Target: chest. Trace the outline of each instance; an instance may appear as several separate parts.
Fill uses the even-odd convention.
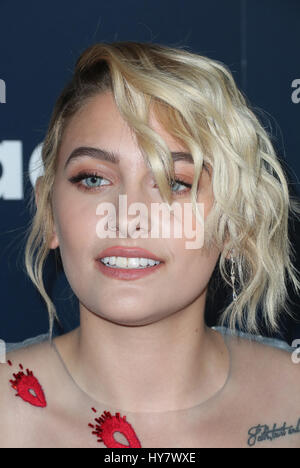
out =
[[[178,414],[170,416],[154,414],[144,417],[131,418],[129,414],[126,419],[143,448],[292,448],[300,448],[300,414],[285,414],[281,411],[256,411],[252,408],[241,407],[237,406],[232,408],[219,407],[205,414],[183,415]],[[12,447],[74,448],[107,448],[103,442],[97,442],[98,437],[92,433],[94,429],[89,424],[95,425],[94,416],[101,416],[85,412],[55,411],[25,406],[26,411],[11,416],[9,425],[5,429],[5,437]],[[122,430],[121,425],[118,432],[118,427],[111,428],[111,433],[116,441],[128,446],[128,432]]]

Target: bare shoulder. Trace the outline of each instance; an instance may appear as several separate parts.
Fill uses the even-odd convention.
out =
[[[14,374],[16,375],[22,372],[26,374],[28,368],[36,368],[41,366],[49,356],[49,346],[45,345],[45,343],[38,343],[27,347],[18,349],[11,351],[6,354],[6,362],[0,365],[0,404],[2,409],[4,402],[12,401],[10,397],[11,393],[10,389],[12,388],[11,380],[15,380]]]
[[[7,364],[0,364],[0,448],[44,448],[73,447],[81,446],[82,438],[82,427],[86,429],[86,414],[91,412],[90,407],[82,409],[78,402],[82,392],[76,390],[72,381],[68,376],[51,341],[46,340],[8,353],[6,357]],[[55,338],[55,345],[59,344],[66,352],[70,352],[70,338],[74,332]],[[87,441],[86,446],[90,445],[90,434],[87,430]],[[83,433],[83,445],[86,442]],[[60,434],[64,434],[63,439]]]
[[[300,448],[300,398],[299,394],[300,382],[300,360],[297,356],[297,350],[290,351],[265,344],[260,342],[249,340],[240,340],[239,380],[238,393],[244,389],[244,395],[238,399],[240,409],[239,413],[245,424],[245,432],[249,446],[275,448],[273,447]]]
[[[25,440],[29,437],[28,428],[30,429],[30,425],[26,425],[26,437],[19,440],[19,434],[22,434],[22,423],[32,417],[31,410],[34,406],[29,402],[31,401],[38,406],[42,407],[43,403],[42,392],[39,392],[39,385],[42,390],[42,383],[48,378],[45,369],[50,365],[51,369],[51,356],[50,347],[48,342],[42,342],[23,348],[8,352],[6,356],[6,363],[0,364],[0,415],[1,419],[0,432],[0,447],[22,447]],[[23,386],[18,388],[18,384],[23,376],[27,377],[30,376],[31,380],[23,379]],[[38,375],[37,384],[32,388],[32,378]],[[21,389],[22,397],[17,396]],[[28,382],[31,385],[27,386]]]
[[[253,369],[254,373],[262,377],[262,381],[269,382],[278,390],[282,388],[286,391],[291,390],[292,392],[300,381],[300,353],[297,354],[297,350],[290,351],[285,349],[269,345],[262,342],[245,340],[245,350],[252,362],[250,368]]]

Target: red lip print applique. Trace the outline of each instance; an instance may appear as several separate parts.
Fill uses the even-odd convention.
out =
[[[141,448],[141,444],[134,431],[132,427],[126,420],[126,416],[121,417],[120,413],[116,413],[113,417],[110,412],[104,411],[100,418],[95,418],[97,425],[89,424],[89,427],[96,429],[92,433],[99,437],[98,442],[102,442],[109,448]],[[125,445],[120,443],[115,440],[113,436],[114,432],[120,432],[125,436],[129,443],[129,445]],[[91,409],[95,412],[97,411],[94,408]]]
[[[29,403],[34,406],[41,407],[46,407],[47,404],[43,390],[38,380],[29,369],[26,369],[27,375],[23,373],[23,365],[19,364],[21,371],[16,374],[13,374],[15,380],[10,380],[13,389],[17,390],[16,396],[20,397],[25,401]],[[12,365],[10,361],[8,361],[9,365]]]

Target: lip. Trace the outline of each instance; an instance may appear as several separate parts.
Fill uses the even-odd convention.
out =
[[[139,279],[149,275],[159,270],[165,263],[160,263],[156,265],[142,269],[132,269],[112,268],[107,266],[98,259],[95,262],[96,268],[103,274],[108,277],[120,280],[130,281]]]
[[[165,262],[161,259],[148,250],[136,247],[130,247],[114,246],[104,250],[100,253],[96,259],[95,264],[97,269],[106,276],[119,280],[123,280],[127,281],[139,279],[149,275],[157,271],[162,267]],[[162,262],[156,265],[142,269],[134,269],[113,268],[109,267],[102,263],[100,259],[105,257],[109,257],[112,256],[121,256],[131,258],[147,258]]]
[[[100,261],[101,258],[115,256],[120,256],[130,258],[147,258],[155,260],[164,263],[164,261],[160,258],[159,258],[151,252],[145,249],[134,247],[113,246],[104,250],[97,256],[96,260]]]

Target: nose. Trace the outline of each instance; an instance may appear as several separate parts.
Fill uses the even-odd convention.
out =
[[[123,189],[119,191],[115,205],[116,213],[116,224],[115,229],[119,232],[119,236],[123,238],[128,237],[136,238],[139,237],[147,237],[151,228],[151,200],[146,196],[145,192],[138,184],[133,182],[131,186],[123,186]]]

